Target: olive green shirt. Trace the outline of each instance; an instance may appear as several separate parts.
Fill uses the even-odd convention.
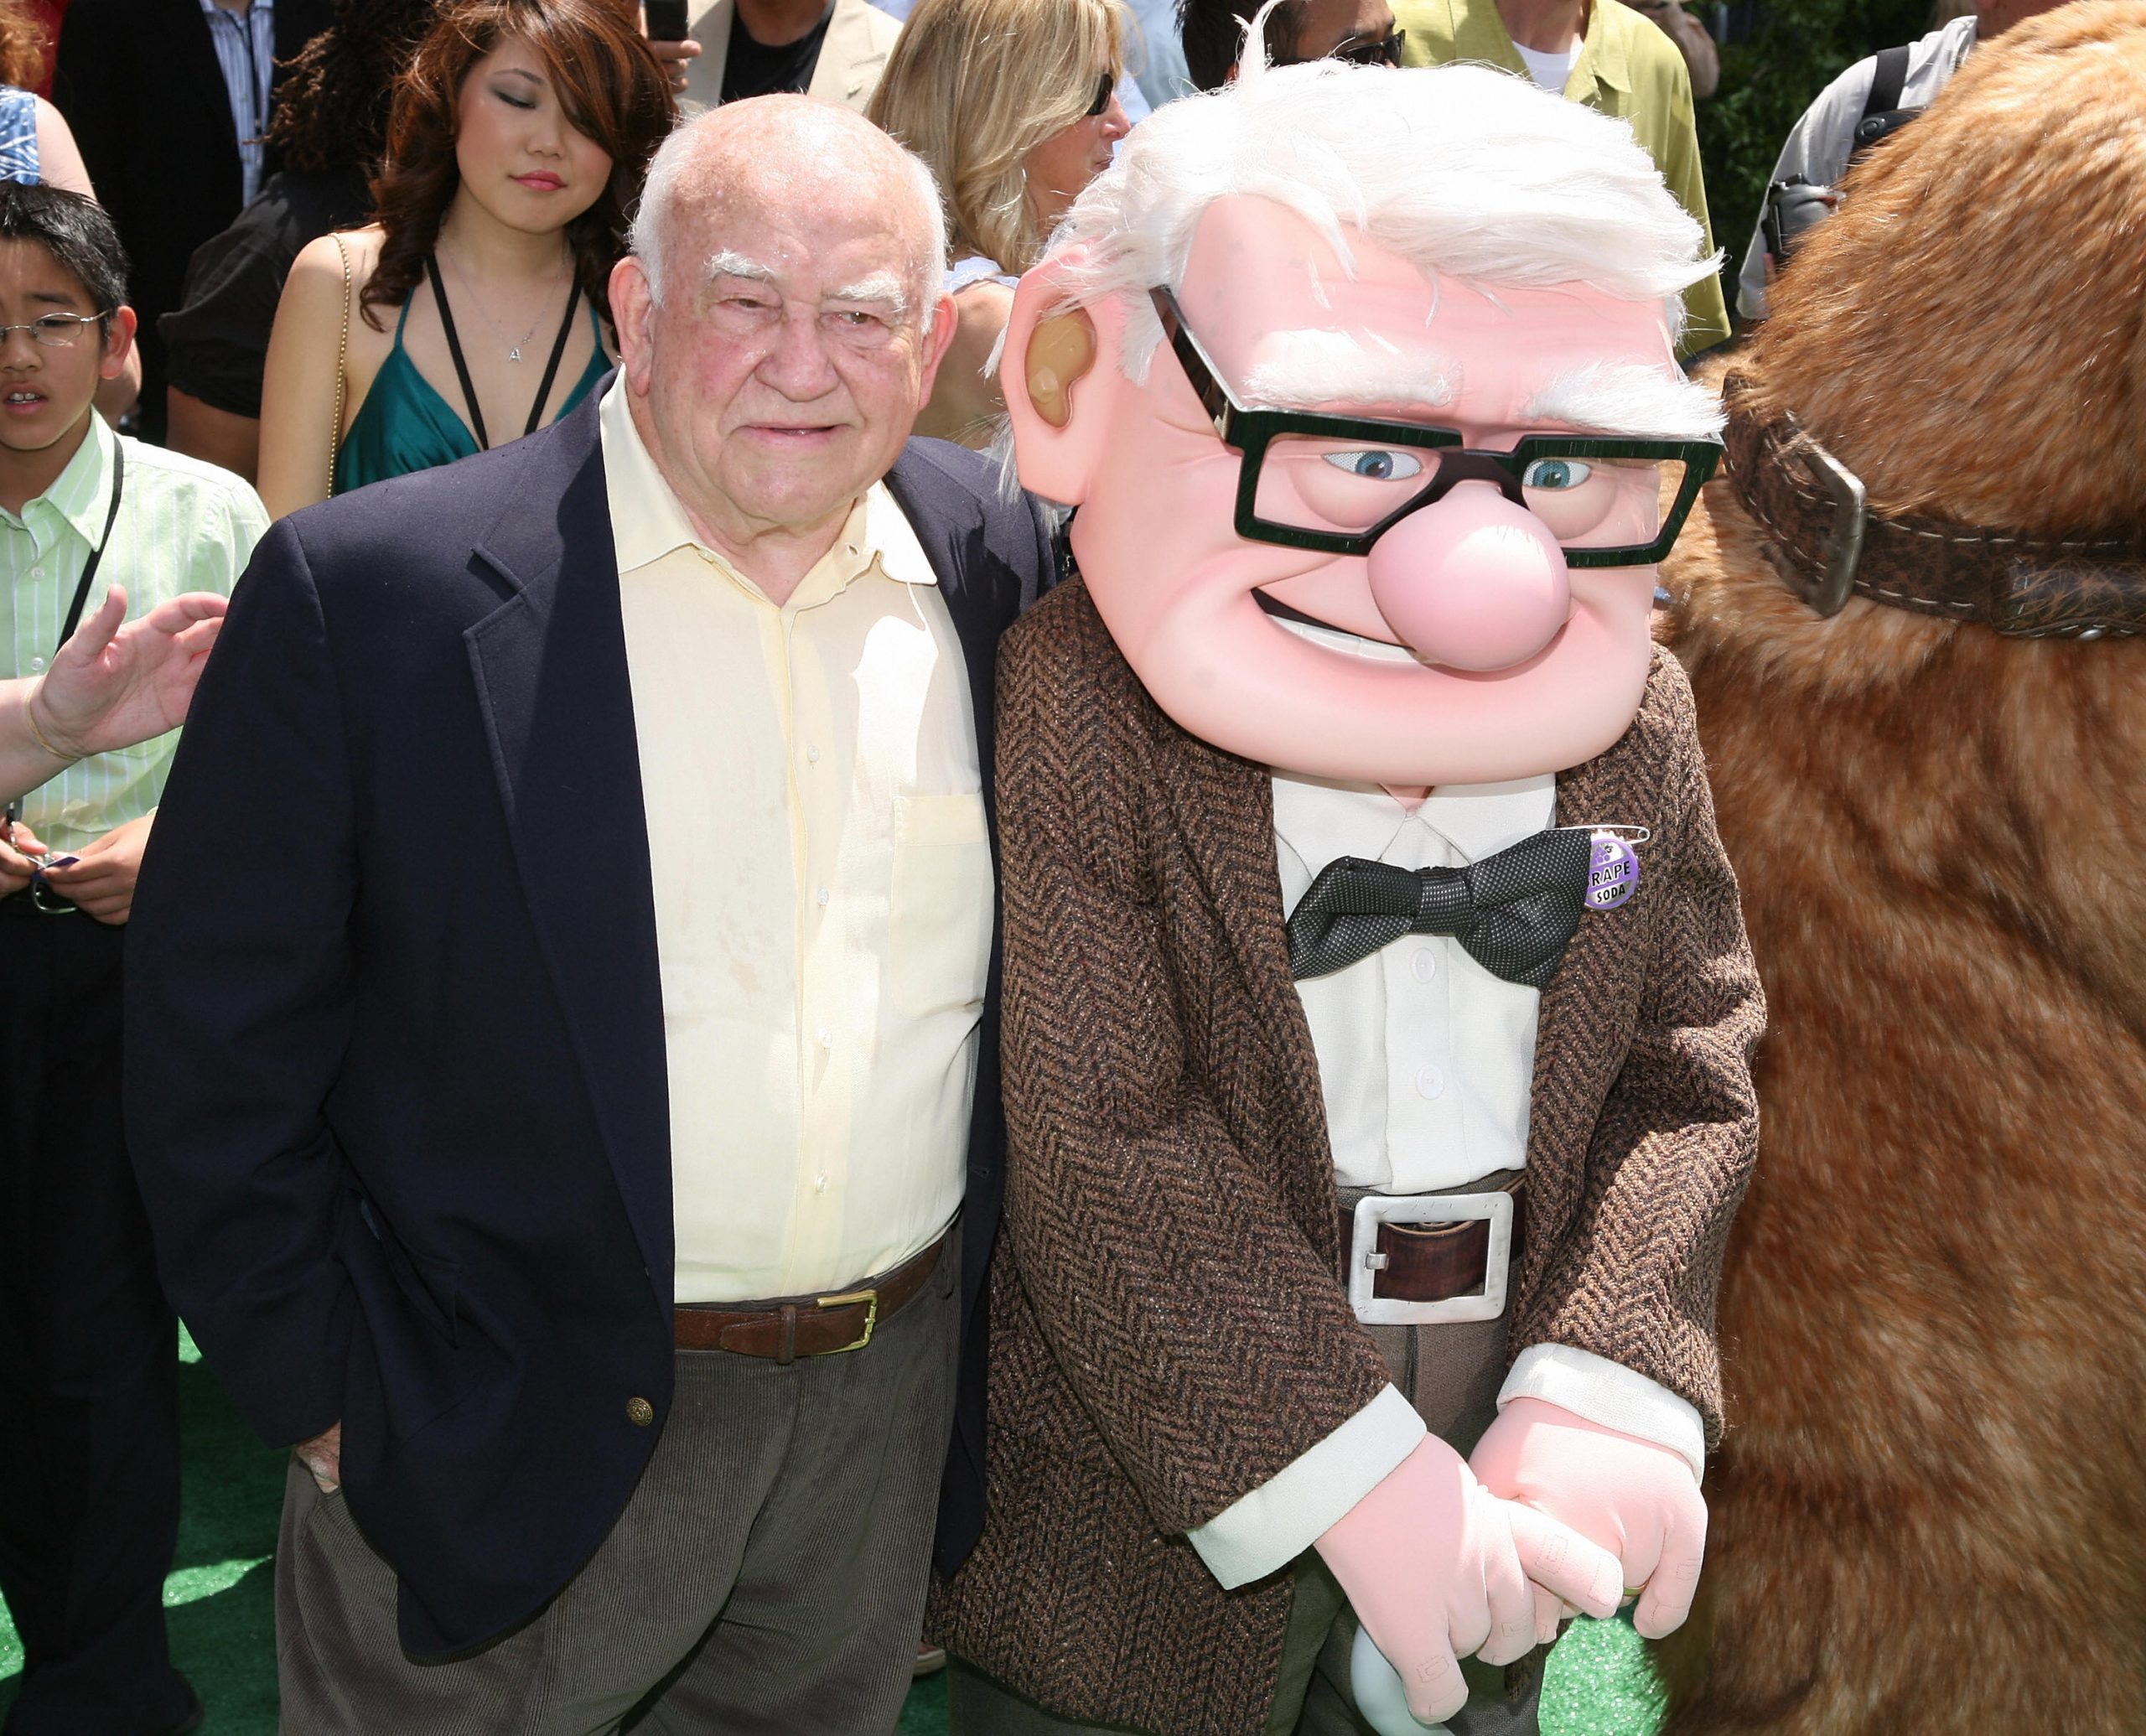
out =
[[[1661,171],[1672,194],[1700,224],[1708,253],[1714,246],[1707,207],[1688,73],[1680,53],[1667,36],[1638,13],[1612,0],[1592,0],[1584,38],[1563,91],[1566,97],[1626,122]],[[1391,0],[1397,23],[1405,32],[1402,65],[1424,66],[1464,61],[1488,65],[1524,79],[1529,75],[1492,0]],[[1729,327],[1718,274],[1712,272],[1683,293],[1688,321],[1677,354],[1687,356],[1728,338]]]

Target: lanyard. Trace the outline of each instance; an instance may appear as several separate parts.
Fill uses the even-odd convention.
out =
[[[71,636],[79,624],[91,586],[112,533],[123,492],[124,441],[114,439],[112,490],[106,517],[100,540],[91,551],[84,565],[55,647],[54,656]],[[6,804],[4,821],[9,830],[20,818],[21,801],[19,797]],[[91,430],[89,438],[96,438],[96,431]]]

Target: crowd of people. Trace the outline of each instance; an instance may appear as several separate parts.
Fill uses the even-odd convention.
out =
[[[1672,0],[722,0],[679,18],[597,0],[0,0],[0,550],[14,622],[0,693],[0,948],[13,991],[0,1008],[0,1587],[25,1654],[8,1736],[179,1736],[205,1713],[168,1654],[160,1599],[179,1519],[174,1303],[243,1412],[293,1459],[276,1572],[284,1727],[301,1733],[891,1728],[922,1625],[934,1528],[947,1568],[981,1525],[982,1295],[1001,1186],[991,667],[997,634],[1065,570],[1060,521],[978,455],[1002,438],[1017,288],[1144,117],[1267,67],[1489,65],[1625,124],[1713,254],[1693,110],[1717,75],[1704,25]],[[1737,301],[1754,322],[1796,236],[1774,208],[1820,218],[1874,117],[1910,115],[1984,41],[2048,2],[1983,0],[1979,10],[1842,75],[1786,141]],[[1093,362],[1093,334],[1065,326],[1055,373],[1029,357],[1022,400],[1050,424]],[[1682,288],[1682,359],[1731,339],[1720,275]],[[1008,1695],[973,1700],[972,1731],[1070,1730]],[[345,1481],[370,1491],[362,1530],[339,1497]]]

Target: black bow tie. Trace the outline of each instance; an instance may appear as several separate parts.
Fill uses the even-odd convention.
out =
[[[1292,977],[1298,980],[1331,973],[1370,956],[1408,932],[1454,936],[1476,961],[1504,980],[1542,989],[1553,978],[1584,909],[1593,847],[1589,832],[1579,829],[1547,829],[1467,867],[1407,869],[1352,858],[1338,858],[1323,868],[1287,919]]]

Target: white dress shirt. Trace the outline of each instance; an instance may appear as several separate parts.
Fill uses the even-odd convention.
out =
[[[1489,972],[1450,937],[1410,935],[1343,970],[1298,984],[1318,1062],[1338,1184],[1404,1195],[1459,1187],[1500,1171],[1524,1168],[1540,992]],[[1382,790],[1278,773],[1273,779],[1278,862],[1285,909],[1293,908],[1321,868],[1345,855],[1409,868],[1465,866],[1557,822],[1555,779],[1549,775],[1495,785],[1438,786],[1413,811]],[[1423,1437],[1426,1427],[1405,1396],[1390,1385],[1352,1419],[1189,1537],[1217,1579],[1231,1587],[1266,1575],[1293,1559],[1395,1469]],[[1698,1478],[1703,1472],[1704,1424],[1689,1402],[1635,1371],[1572,1346],[1544,1344],[1522,1351],[1500,1393],[1499,1404],[1534,1397],[1681,1453]],[[1303,636],[1372,657],[1407,652],[1300,625]],[[1576,823],[1620,821],[1624,815],[1570,816]]]
[[[677,1302],[739,1301],[842,1290],[919,1252],[943,1232],[961,1201],[995,897],[967,670],[951,614],[912,529],[883,485],[866,490],[831,550],[779,606],[697,536],[627,415],[622,381],[606,393],[600,417],[651,862],[669,1081]]]

